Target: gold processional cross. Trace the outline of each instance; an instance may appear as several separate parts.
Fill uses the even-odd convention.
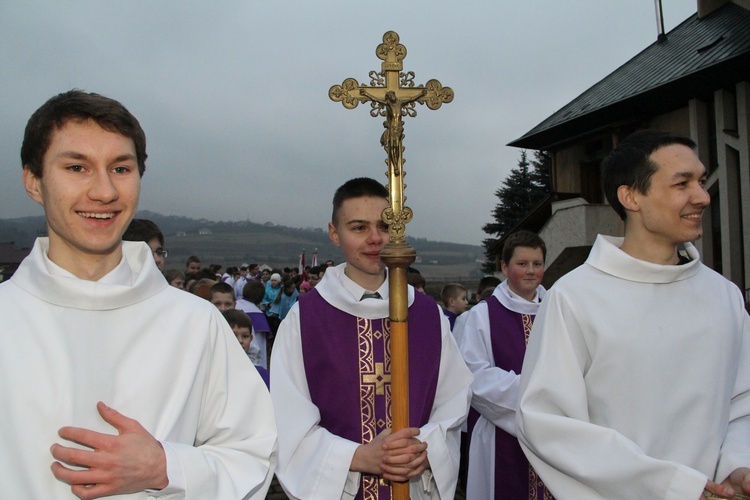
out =
[[[385,116],[384,129],[380,141],[387,154],[389,202],[381,217],[389,228],[390,241],[381,254],[381,258],[388,267],[389,285],[389,313],[390,321],[392,413],[393,431],[409,427],[408,304],[407,281],[407,269],[416,259],[416,252],[405,240],[405,225],[412,219],[413,211],[404,205],[404,145],[403,118],[416,116],[416,103],[423,104],[434,110],[453,100],[454,92],[448,87],[443,87],[439,81],[432,79],[424,85],[414,85],[414,72],[402,72],[406,49],[399,41],[398,33],[390,31],[383,35],[383,42],[376,48],[376,55],[382,61],[381,72],[370,71],[370,85],[360,85],[356,79],[348,78],[340,85],[331,86],[328,96],[334,101],[340,102],[348,109],[353,109],[360,103],[370,102],[372,117]],[[393,483],[393,499],[398,500],[409,499],[409,483]],[[378,381],[378,391],[382,382]]]
[[[404,242],[405,226],[412,218],[412,210],[403,205],[404,174],[403,167],[403,116],[417,116],[415,107],[416,103],[425,104],[432,110],[439,109],[443,103],[449,103],[453,100],[454,94],[451,88],[442,86],[440,82],[433,79],[428,81],[426,85],[415,86],[413,72],[402,73],[403,60],[406,56],[406,48],[399,43],[399,37],[397,33],[390,31],[383,36],[383,42],[376,49],[376,56],[382,60],[381,72],[370,71],[370,85],[360,85],[355,78],[346,78],[342,84],[332,86],[329,91],[329,97],[334,101],[340,102],[348,109],[353,109],[360,103],[370,102],[371,106],[370,114],[374,117],[382,116],[386,118],[380,142],[387,152],[387,158],[390,200],[391,207],[384,214],[384,222],[388,223],[392,242]]]

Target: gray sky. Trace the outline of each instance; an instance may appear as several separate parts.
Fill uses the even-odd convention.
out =
[[[236,1],[118,0],[1,0],[0,5],[0,219],[43,214],[22,190],[19,154],[25,124],[32,112],[51,96],[74,87],[100,93],[121,101],[140,121],[147,134],[149,155],[139,208],[163,213],[216,220],[248,220],[300,227],[324,227],[330,217],[330,200],[336,187],[353,176],[370,176],[385,182],[385,152],[379,145],[383,119],[370,117],[368,104],[349,111],[328,99],[327,89],[349,77],[368,84],[370,70],[381,71],[375,50],[386,31],[395,30],[408,51],[403,70],[415,72],[417,85],[434,78],[455,91],[455,100],[436,111],[417,105],[418,117],[405,119],[406,203],[415,213],[406,235],[480,245],[497,199],[493,193],[518,161],[520,150],[506,146],[656,40],[654,0],[431,0],[385,0],[376,3],[331,1],[253,0]],[[667,32],[694,13],[697,3],[690,0],[663,0]]]

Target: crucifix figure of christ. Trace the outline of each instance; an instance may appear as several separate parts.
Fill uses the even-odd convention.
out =
[[[390,302],[389,300],[392,405],[391,412],[394,432],[409,426],[408,303],[407,270],[416,258],[416,252],[405,240],[405,226],[413,216],[412,210],[404,205],[404,125],[403,118],[416,116],[416,103],[423,104],[434,110],[453,100],[454,92],[436,80],[430,80],[424,85],[414,85],[414,72],[402,72],[406,49],[399,41],[399,35],[391,30],[383,35],[383,42],[376,48],[376,55],[382,62],[380,72],[370,71],[370,85],[361,85],[353,78],[348,78],[340,85],[331,86],[328,96],[334,101],[340,102],[348,109],[353,109],[360,103],[370,102],[371,108],[370,113],[372,117],[385,116],[384,129],[380,141],[387,154],[389,202],[381,217],[389,228],[390,241],[381,254],[381,258],[388,267]],[[392,492],[395,500],[409,499],[409,483],[394,483]]]

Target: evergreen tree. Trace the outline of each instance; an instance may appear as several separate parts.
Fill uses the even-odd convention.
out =
[[[483,240],[486,258],[483,268],[484,272],[495,272],[495,255],[492,250],[505,233],[513,227],[531,211],[544,196],[551,192],[552,187],[551,178],[551,159],[548,153],[543,151],[536,151],[533,162],[529,162],[526,150],[521,150],[521,156],[516,167],[512,170],[495,194],[500,200],[493,210],[492,214],[494,221],[483,226],[483,231],[492,237]]]

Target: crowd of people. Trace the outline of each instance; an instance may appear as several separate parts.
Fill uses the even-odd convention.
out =
[[[335,266],[332,259],[315,266],[275,268],[255,263],[230,266],[225,269],[219,263],[203,267],[199,256],[188,256],[183,270],[172,268],[163,269],[162,273],[170,285],[208,300],[224,314],[231,309],[245,312],[250,321],[249,327],[251,340],[246,344],[241,341],[245,351],[264,376],[264,380],[268,380],[268,361],[274,337],[280,325],[300,296],[312,290],[321,280],[327,268]],[[157,267],[163,268],[167,253],[163,248],[163,234],[151,220],[134,219],[124,236],[124,240],[145,241],[151,247]],[[134,227],[147,227],[151,230],[137,235],[130,230]],[[239,341],[241,336],[235,332]]]
[[[148,498],[263,499],[275,474],[290,499],[390,499],[395,484],[403,484],[412,499],[453,499],[459,483],[469,499],[712,499],[750,496],[750,319],[738,287],[702,264],[693,242],[702,235],[701,217],[711,200],[705,188],[706,171],[689,138],[647,129],[621,141],[602,164],[603,191],[625,225],[624,237],[598,236],[586,263],[563,277],[548,291],[541,285],[547,256],[545,242],[535,233],[519,230],[507,236],[500,261],[503,279],[483,277],[471,309],[465,286],[444,285],[440,305],[424,292],[424,278],[415,271],[408,274],[409,403],[407,428],[392,428],[389,270],[379,256],[391,237],[381,215],[389,205],[387,188],[371,178],[351,178],[334,191],[328,235],[345,262],[302,269],[270,269],[251,263],[223,270],[190,256],[183,270],[163,269],[168,256],[163,235],[153,222],[135,218],[146,157],[144,133],[135,117],[116,100],[75,90],[53,97],[30,117],[22,145],[23,184],[29,196],[44,208],[48,229],[9,281],[0,284],[0,380],[3,495],[9,498]]]

